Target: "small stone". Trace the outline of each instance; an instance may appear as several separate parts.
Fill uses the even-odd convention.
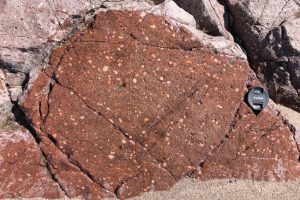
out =
[[[107,72],[109,68],[108,66],[105,66],[101,69],[105,72]]]

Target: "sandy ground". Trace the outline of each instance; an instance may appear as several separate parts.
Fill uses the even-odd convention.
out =
[[[265,200],[300,200],[300,179],[292,182],[256,182],[249,180],[230,180],[226,179],[222,180],[200,181],[189,178],[187,178],[180,181],[168,191],[156,192],[151,192],[145,193],[141,196],[133,198],[131,200],[196,200],[200,199],[217,200]],[[300,114],[290,109],[283,106],[271,103],[276,110],[280,111],[283,116],[300,131]]]
[[[199,200],[205,199],[212,200],[256,200],[300,200],[300,180],[293,182],[283,182],[279,183],[271,182],[253,182],[249,180],[226,180],[198,181],[190,178],[188,179],[184,179],[178,183],[168,191],[160,192],[151,192],[143,194],[141,197],[132,198],[132,200]]]

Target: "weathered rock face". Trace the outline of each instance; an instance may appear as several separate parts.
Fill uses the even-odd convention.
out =
[[[290,129],[282,118],[276,112],[270,115],[271,111],[264,111],[257,116],[253,113],[245,103],[242,103],[238,111],[228,136],[215,151],[212,156],[203,162],[202,169],[199,174],[200,178],[206,179],[225,178],[237,178],[274,181],[277,180],[288,180],[299,176],[299,161],[298,163],[299,152],[295,151],[295,145],[290,142],[294,139]]]
[[[12,108],[12,105],[11,100],[9,94],[9,92],[6,86],[6,80],[5,75],[1,69],[0,70],[0,114],[1,112],[0,119],[0,129],[6,125],[8,120],[12,117],[12,113],[10,112]]]
[[[22,108],[32,123],[40,140],[40,147],[47,160],[51,174],[68,197],[100,198],[114,194],[121,198],[128,198],[150,190],[166,190],[183,177],[192,175],[201,178],[229,177],[244,178],[253,178],[257,180],[289,180],[299,176],[298,151],[292,132],[279,116],[272,116],[272,110],[267,110],[256,116],[243,102],[246,86],[252,85],[247,62],[243,59],[214,52],[196,40],[192,40],[192,34],[184,28],[179,27],[166,18],[143,12],[108,11],[99,13],[89,27],[77,33],[68,41],[52,53],[50,67],[43,71],[34,83],[21,103]],[[223,173],[215,173],[214,169],[222,167],[227,170]],[[248,165],[259,166],[255,170],[249,169]],[[226,153],[221,160],[222,152]]]
[[[71,30],[66,30],[73,24],[80,23],[83,19],[81,15],[85,16],[85,12],[102,5],[103,1],[97,0],[89,2],[85,1],[77,1],[76,4],[72,4],[73,1],[50,1],[44,0],[40,1],[34,0],[24,1],[14,0],[12,1],[1,1],[0,12],[0,37],[1,41],[0,52],[0,58],[1,64],[11,71],[27,73],[34,68],[43,68],[42,62],[47,56],[51,40],[52,41],[59,41]]]
[[[64,197],[64,193],[56,182],[52,180],[51,174],[46,170],[46,164],[43,159],[40,150],[31,134],[26,130],[22,129],[16,125],[11,125],[0,131],[0,180],[1,178],[0,187],[0,198],[9,198],[22,197],[31,198],[35,197],[54,198],[59,198]]]
[[[218,36],[218,35],[222,35],[230,39],[232,38],[231,34],[226,30],[229,28],[229,17],[225,11],[225,6],[218,0],[188,0],[190,1],[182,0],[175,0],[175,1],[179,6],[187,11],[195,17],[197,24],[197,28],[211,35]]]
[[[5,77],[3,80],[7,86],[9,96],[12,101],[16,102],[23,92],[24,86],[31,83],[34,80],[41,70],[47,67],[49,62],[49,57],[53,48],[59,44],[62,40],[66,40],[73,31],[89,24],[96,12],[110,10],[140,10],[149,12],[154,14],[167,16],[174,23],[184,26],[192,32],[194,37],[204,45],[208,46],[216,51],[239,57],[247,57],[235,43],[222,36],[214,37],[208,35],[196,29],[196,21],[192,16],[176,5],[173,1],[169,0],[162,4],[153,7],[153,1],[133,0],[117,0],[110,1],[96,0],[87,2],[85,1],[72,1],[68,0],[58,1],[42,1],[30,0],[25,2],[18,0],[12,0],[10,1],[2,1],[0,16],[0,39],[3,41],[0,47],[0,68],[4,68]],[[11,109],[7,107],[7,109],[2,112],[7,114],[0,116],[7,118]]]
[[[231,14],[233,15],[233,27],[236,34],[241,40],[243,45],[246,49],[254,70],[257,72],[258,76],[267,86],[271,95],[276,102],[279,102],[296,110],[300,111],[300,55],[299,44],[300,36],[299,32],[300,28],[299,11],[300,3],[298,0],[290,1],[281,0],[273,1],[246,1],[227,0],[227,4]]]

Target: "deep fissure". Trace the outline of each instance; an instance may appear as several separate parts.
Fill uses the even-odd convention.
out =
[[[64,194],[68,197],[69,197],[68,193],[66,191],[58,180],[52,172],[49,165],[50,165],[45,152],[40,148],[40,144],[42,141],[38,134],[36,132],[33,127],[33,125],[30,120],[26,117],[25,113],[20,109],[18,103],[16,102],[12,102],[14,106],[13,107],[12,111],[15,116],[16,122],[23,127],[26,128],[33,137],[39,149],[41,155],[43,159],[45,164],[45,168],[47,171],[52,180],[56,183]]]

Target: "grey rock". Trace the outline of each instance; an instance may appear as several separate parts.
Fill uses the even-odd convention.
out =
[[[0,24],[0,37],[1,41],[0,50],[0,61],[2,65],[11,71],[27,73],[33,68],[42,68],[44,62],[49,53],[52,43],[60,41],[68,35],[79,23],[83,21],[88,14],[88,12],[101,6],[104,0],[85,1],[81,0],[75,2],[66,0],[65,1],[33,0],[23,1],[17,0],[11,1],[1,1]]]
[[[7,85],[8,83],[9,87],[12,87],[21,86],[25,80],[26,79],[26,75],[21,73],[12,73],[6,72],[6,77]]]
[[[7,81],[8,88],[10,95],[12,101],[17,101],[18,99],[22,94],[22,88],[27,80],[26,74],[20,73],[14,73],[6,72],[6,83]]]
[[[9,92],[6,86],[5,76],[4,72],[0,69],[0,129],[7,125],[8,121],[11,119],[12,115],[11,111],[12,107],[12,104],[10,99]]]
[[[228,39],[232,39],[232,38],[231,34],[227,31],[229,28],[229,17],[222,2],[219,0],[188,0],[190,1],[182,0],[175,0],[176,3],[182,8],[194,16],[197,23],[197,28],[203,31],[208,34],[215,36],[224,36],[230,38]]]
[[[233,28],[235,33],[239,38],[243,47],[247,50],[247,54],[252,67],[255,71],[260,79],[268,88],[271,96],[275,102],[283,104],[296,110],[300,111],[300,96],[299,92],[300,86],[300,23],[299,19],[300,15],[300,0],[294,0],[290,1],[282,0],[276,0],[272,1],[264,0],[244,0],[240,1],[232,0],[227,0],[227,5],[233,17]]]

